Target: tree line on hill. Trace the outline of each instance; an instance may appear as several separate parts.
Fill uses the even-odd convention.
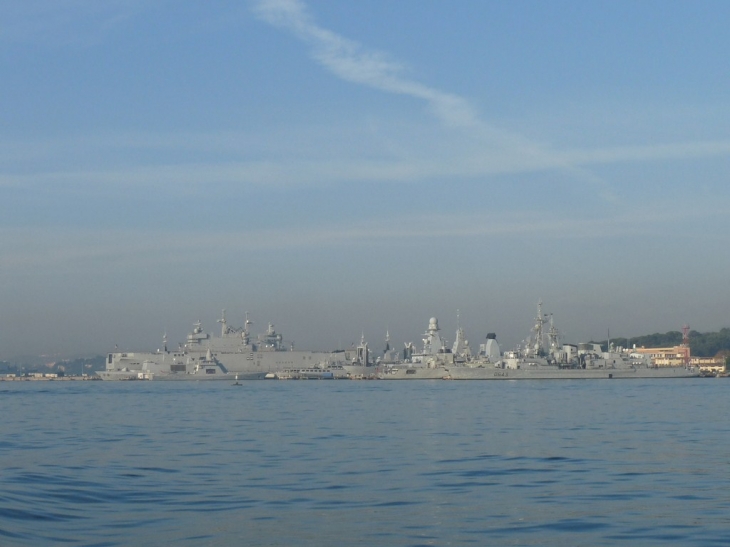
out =
[[[723,328],[717,332],[701,333],[693,330],[689,331],[689,342],[692,356],[703,357],[712,357],[730,353],[730,328]],[[621,337],[613,338],[609,341],[616,346],[630,348],[635,347],[671,347],[682,344],[683,334],[678,331],[672,331],[665,333],[659,333],[629,338]],[[601,344],[605,349],[608,344],[605,340]]]

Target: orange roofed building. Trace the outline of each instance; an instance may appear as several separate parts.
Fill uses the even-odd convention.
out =
[[[632,351],[633,352],[649,356],[653,366],[659,367],[672,366],[683,366],[689,364],[691,360],[690,347],[686,345],[679,345],[679,346],[660,348],[633,348]]]

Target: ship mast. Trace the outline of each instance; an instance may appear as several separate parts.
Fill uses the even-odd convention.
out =
[[[244,331],[248,336],[249,334],[249,328],[253,323],[253,322],[249,320],[249,312],[245,312],[245,316]]]
[[[538,356],[543,348],[543,325],[545,321],[543,316],[542,307],[542,299],[539,299],[538,304],[538,314],[537,314],[535,326],[533,327],[534,337],[532,348],[535,356]]]
[[[225,336],[226,335],[228,331],[227,326],[226,317],[225,313],[226,311],[224,308],[222,311],[222,318],[216,322],[221,323],[221,337]]]
[[[559,350],[560,338],[560,333],[554,325],[553,315],[552,313],[548,315],[550,317],[549,321],[550,327],[548,333],[548,337],[550,350],[552,354],[553,353]]]

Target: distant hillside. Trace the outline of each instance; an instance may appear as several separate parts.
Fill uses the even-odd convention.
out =
[[[717,332],[702,333],[692,330],[689,334],[690,347],[692,356],[705,357],[713,357],[722,352],[730,352],[730,328],[724,328]],[[634,346],[639,347],[669,347],[678,345],[682,343],[682,333],[678,331],[672,331],[665,333],[658,333],[630,338],[614,338],[610,340],[613,344],[629,348]],[[605,340],[600,342],[604,348],[608,345]]]

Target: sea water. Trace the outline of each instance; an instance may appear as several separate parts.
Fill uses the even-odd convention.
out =
[[[674,379],[670,380],[478,381],[258,381],[236,386],[226,382],[0,382],[0,545],[188,545],[307,546],[536,545],[730,545],[730,379]]]

